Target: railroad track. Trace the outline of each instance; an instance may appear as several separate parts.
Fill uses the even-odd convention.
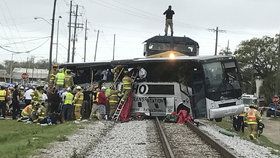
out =
[[[188,126],[169,123],[161,123],[157,117],[156,120],[156,125],[161,141],[166,158],[189,157],[197,157],[201,158],[206,157],[218,157],[235,158],[236,156],[229,151],[198,128],[191,123],[187,123]]]

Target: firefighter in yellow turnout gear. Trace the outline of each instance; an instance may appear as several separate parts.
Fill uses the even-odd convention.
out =
[[[129,94],[132,88],[132,79],[129,75],[127,71],[124,71],[124,76],[122,80],[123,88],[123,96],[121,100],[121,102],[125,102],[126,101]]]
[[[83,91],[82,93],[82,88],[79,86],[76,87],[77,91],[77,92],[74,98],[74,109],[75,119],[79,120],[80,118],[81,120],[81,108],[83,104],[84,98]]]
[[[110,94],[108,96],[109,103],[110,109],[110,116],[112,117],[114,113],[115,112],[119,101],[118,92],[113,84],[110,88],[111,90],[110,89]]]
[[[55,82],[56,75],[58,71],[58,65],[54,64],[52,67],[51,73],[50,74],[50,78],[49,82],[52,87],[54,84],[54,80]]]
[[[71,72],[68,68],[65,72],[65,77],[64,86],[65,88],[72,87],[74,84],[73,77],[71,76]]]
[[[256,139],[257,135],[257,130],[258,122],[261,122],[261,117],[260,113],[257,109],[257,106],[255,105],[251,105],[249,106],[250,108],[246,114],[245,113],[246,122],[248,126],[249,134],[249,136],[251,140]]]

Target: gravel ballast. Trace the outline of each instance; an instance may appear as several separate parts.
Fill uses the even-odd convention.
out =
[[[278,158],[280,157],[271,153],[271,149],[258,145],[246,140],[244,140],[237,136],[231,137],[225,135],[220,133],[219,131],[223,129],[215,125],[211,125],[207,124],[205,125],[199,127],[199,128],[204,131],[205,131],[215,138],[215,140],[219,141],[226,146],[232,150],[240,156],[238,157],[253,158]]]
[[[97,122],[82,123],[78,124],[82,127],[73,135],[66,137],[68,138],[64,141],[51,143],[47,148],[48,149],[41,149],[37,151],[38,155],[31,156],[34,158],[60,158],[73,157],[76,155],[82,156],[83,155],[93,148],[98,142],[106,133],[108,131],[112,128],[114,124],[112,122],[106,121],[100,122],[102,121],[95,121]]]
[[[142,158],[147,157],[146,147],[147,141],[147,130],[146,132],[147,125],[147,121],[129,121],[131,122],[121,123],[115,124],[114,128],[108,133],[96,147],[94,150],[88,152],[87,158],[88,157],[109,158],[132,158],[130,157],[137,158]]]

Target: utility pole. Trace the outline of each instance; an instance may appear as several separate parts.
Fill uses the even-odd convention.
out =
[[[114,34],[114,38],[113,47],[113,61],[115,57],[115,40],[116,34]]]
[[[54,0],[53,12],[52,19],[51,35],[50,45],[49,60],[49,77],[50,75],[50,74],[52,66],[52,54],[53,40],[54,28],[55,18],[56,4],[57,0]]]
[[[97,36],[95,50],[94,61],[96,61],[97,49],[98,45],[99,33],[100,31],[98,29],[97,34]]]
[[[278,73],[277,77],[279,78],[276,79],[277,83],[276,81],[277,86],[276,84],[277,88],[278,89],[274,91],[277,93],[274,93],[278,95],[279,93],[280,85],[279,80],[280,76],[279,72],[280,74],[280,33],[279,31],[278,38],[278,51],[277,49],[278,61],[277,59],[278,62],[277,67],[278,65],[278,69],[277,69],[278,71],[277,75]]]
[[[78,5],[76,5],[75,19],[74,28],[74,36],[73,40],[72,55],[72,64],[74,61],[75,51],[75,47],[76,35],[77,23],[78,9]]]
[[[217,51],[218,39],[218,32],[227,32],[224,30],[219,30],[219,29],[217,26],[216,29],[208,29],[208,30],[216,33],[216,37],[215,48],[215,55],[217,55]]]
[[[55,61],[57,64],[58,51],[58,47],[59,41],[58,43],[59,37],[58,39],[59,35],[59,26],[60,20],[59,19],[63,17],[59,16],[58,20],[57,29],[57,36],[56,49],[56,56]]]
[[[228,53],[225,55],[229,55],[229,41],[228,39],[226,51]]]
[[[70,54],[71,40],[71,26],[72,12],[72,0],[70,1],[70,5],[69,20],[69,30],[68,45],[68,50],[67,59],[67,63],[71,62],[70,61]]]
[[[85,37],[84,41],[85,39],[84,46],[84,62],[86,62],[86,49],[87,35],[87,29],[88,31],[87,26],[87,21],[86,19],[85,26]]]

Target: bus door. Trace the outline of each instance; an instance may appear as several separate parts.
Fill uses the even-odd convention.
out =
[[[207,112],[206,107],[205,92],[205,88],[203,78],[203,74],[201,69],[195,67],[193,70],[192,81],[192,88],[193,92],[192,103],[192,107],[193,113],[195,118],[200,117],[205,117]]]

